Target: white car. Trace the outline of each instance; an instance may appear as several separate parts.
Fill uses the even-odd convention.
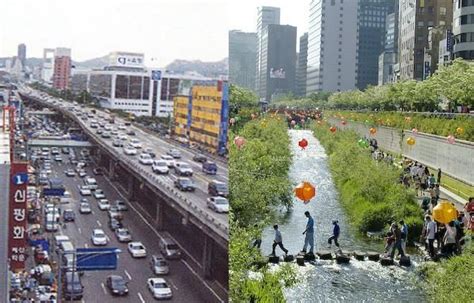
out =
[[[95,198],[100,200],[101,199],[105,199],[105,195],[103,191],[103,190],[100,189],[96,189],[93,195],[94,195]]]
[[[118,127],[119,130],[125,130],[126,128],[127,127],[123,124],[119,124]]]
[[[137,150],[134,147],[130,146],[125,146],[123,149],[124,153],[127,155],[135,155],[137,154]]]
[[[138,149],[142,148],[142,144],[141,143],[138,139],[134,138],[132,140],[131,138],[129,145],[137,149]]]
[[[179,150],[175,149],[171,149],[166,153],[171,156],[172,156],[172,157],[177,159],[181,158],[181,154]]]
[[[155,299],[168,299],[172,298],[172,291],[171,289],[163,278],[150,278],[147,280],[147,284],[148,288],[152,294]]]
[[[81,177],[82,178],[86,176],[87,174],[85,170],[84,169],[80,169],[78,172],[80,178]]]
[[[153,164],[153,160],[150,155],[146,153],[143,153],[139,155],[139,162],[144,165],[151,165]]]
[[[101,210],[109,210],[110,208],[110,202],[106,199],[100,199],[98,202],[98,208]]]
[[[87,186],[83,186],[79,189],[81,196],[91,196],[92,193],[90,188]]]
[[[107,236],[103,230],[101,229],[94,229],[92,234],[91,238],[93,245],[99,246],[100,245],[107,245],[109,240]]]
[[[168,155],[162,155],[161,158],[161,160],[165,161],[167,164],[167,166],[171,168],[174,167],[175,161],[173,157]]]
[[[144,245],[140,242],[130,242],[128,245],[128,250],[130,253],[132,257],[137,258],[142,257],[146,257],[146,249]]]
[[[179,175],[180,176],[191,176],[193,175],[193,171],[190,165],[184,162],[176,162],[174,166],[175,173]]]
[[[207,206],[211,209],[218,213],[228,213],[229,211],[229,203],[227,199],[223,197],[217,196],[216,197],[212,197],[207,199]]]
[[[169,172],[168,164],[166,161],[162,160],[154,160],[152,166],[152,170],[154,173],[163,174],[168,174]]]
[[[117,136],[117,138],[123,141],[124,141],[128,140],[128,136],[122,133],[119,133]]]
[[[58,156],[55,156],[54,160],[58,162],[62,162],[62,157],[60,155],[56,155]]]

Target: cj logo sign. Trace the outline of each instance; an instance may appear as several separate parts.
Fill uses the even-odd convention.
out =
[[[127,64],[126,63],[126,58],[124,57],[120,57],[116,60],[119,60],[117,61],[123,65]]]
[[[138,66],[142,64],[143,63],[143,59],[139,57],[135,57],[119,56],[121,57],[117,57],[117,62],[121,65]]]

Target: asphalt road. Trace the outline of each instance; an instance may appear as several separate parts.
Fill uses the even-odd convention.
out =
[[[117,247],[123,251],[119,256],[117,271],[94,271],[86,272],[82,279],[85,293],[83,302],[151,302],[155,301],[146,286],[146,280],[154,276],[149,263],[151,255],[159,251],[158,245],[160,236],[129,204],[129,211],[124,212],[124,226],[130,229],[133,241],[141,241],[147,249],[147,259],[135,259],[128,253],[126,244],[118,242],[113,232],[108,226],[108,218],[107,211],[98,210],[96,199],[92,196],[87,198],[92,206],[93,214],[79,214],[79,203],[62,204],[61,209],[74,209],[76,213],[76,221],[67,223],[67,227],[58,232],[68,235],[72,240],[76,247],[93,247],[90,237],[94,228],[102,228],[108,236],[110,241],[107,247]],[[170,274],[164,277],[172,288],[173,294],[172,302],[221,302],[221,299],[216,296],[211,289],[193,270],[184,260],[179,261],[170,261]],[[65,163],[52,163],[53,175],[63,178],[66,187],[71,193],[75,201],[79,201],[81,197],[77,187],[84,183],[80,177],[66,177],[63,171],[72,166]],[[113,297],[105,287],[106,277],[111,274],[118,274],[122,276],[128,281],[129,295],[125,297]],[[107,178],[103,176],[94,176],[99,184],[99,188],[103,189],[108,200],[112,202],[119,199],[127,201]],[[92,167],[86,167],[87,173],[92,176]]]

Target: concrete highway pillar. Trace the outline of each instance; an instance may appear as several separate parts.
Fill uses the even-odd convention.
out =
[[[109,162],[109,177],[111,181],[115,181],[116,177],[116,168],[117,162],[116,162],[111,159]]]
[[[163,219],[164,221],[164,207],[162,203],[158,201],[157,200],[156,207],[156,211],[155,226],[157,230],[163,230],[164,224]]]
[[[213,242],[208,236],[204,236],[204,242],[202,266],[203,274],[206,279],[211,277],[212,258]]]
[[[127,197],[129,201],[132,201],[135,195],[134,191],[135,189],[134,182],[135,184],[135,178],[131,175],[129,175],[127,186]]]

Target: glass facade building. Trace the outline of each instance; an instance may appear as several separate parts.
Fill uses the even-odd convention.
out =
[[[235,30],[229,31],[229,82],[248,89],[254,91],[255,89],[256,64],[255,64],[257,56],[257,33],[248,33]]]
[[[454,0],[453,15],[454,22],[453,27],[454,43],[454,47],[453,52],[454,58],[462,58],[466,60],[474,60],[474,0]]]

